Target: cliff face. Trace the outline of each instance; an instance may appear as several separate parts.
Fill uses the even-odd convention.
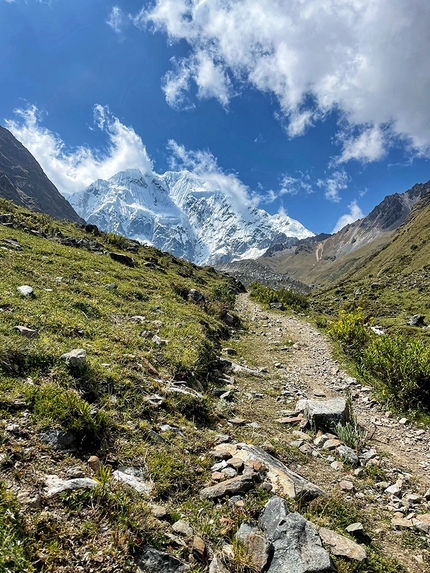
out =
[[[82,220],[65,198],[61,195],[56,187],[48,178],[34,157],[8,130],[0,126],[0,196],[13,201],[19,205],[27,207],[33,210],[46,213],[56,218],[65,219],[76,222],[82,222]]]

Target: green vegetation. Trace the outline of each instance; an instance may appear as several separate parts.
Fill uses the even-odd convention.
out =
[[[254,281],[249,287],[249,290],[251,299],[261,303],[269,305],[271,303],[281,303],[285,306],[300,312],[306,311],[308,307],[308,298],[307,296],[295,291],[287,289],[282,289],[276,290],[262,285]]]
[[[328,332],[341,346],[346,355],[354,360],[362,376],[378,388],[382,397],[390,403],[394,408],[412,411],[418,409],[428,410],[430,403],[430,349],[424,342],[413,337],[407,338],[399,333],[377,335],[373,333],[365,322],[362,309],[358,309],[354,312],[349,313],[341,311],[338,319],[332,323]]]
[[[214,421],[213,407],[204,393],[218,381],[216,369],[222,340],[230,335],[222,317],[233,310],[236,288],[235,280],[219,275],[211,268],[203,268],[113,234],[86,232],[84,228],[18,207],[0,199],[0,212],[12,214],[10,226],[0,224],[0,408],[2,433],[9,421],[20,427],[22,445],[5,433],[0,458],[0,470],[7,486],[21,488],[23,482],[34,491],[42,491],[44,474],[57,474],[66,478],[71,467],[79,474],[90,454],[99,456],[103,466],[94,474],[101,486],[89,491],[75,491],[44,501],[44,511],[34,508],[20,516],[16,500],[0,485],[0,570],[22,573],[37,570],[46,573],[81,564],[82,555],[76,553],[76,544],[89,555],[87,563],[96,563],[103,555],[104,571],[135,571],[134,552],[145,542],[165,549],[168,541],[159,531],[160,523],[152,519],[144,497],[113,479],[113,470],[123,465],[142,469],[147,480],[154,482],[153,499],[179,501],[196,495],[208,477],[207,468],[198,458],[211,447],[196,440],[201,425],[210,426]],[[54,428],[72,433],[75,445],[71,454],[57,454],[40,440],[40,433]],[[78,348],[86,350],[86,362],[80,367],[73,367],[60,358],[63,354]],[[169,386],[175,379],[198,391],[193,395],[169,391]],[[109,256],[111,249],[133,259],[133,265],[122,264]],[[32,296],[23,296],[16,288],[26,284],[33,288]],[[181,431],[160,433],[160,424],[170,424]],[[37,331],[30,337],[21,334],[16,325]],[[198,304],[189,295],[193,288],[202,295]],[[27,471],[29,459],[40,473]],[[67,510],[68,520],[57,518]]]

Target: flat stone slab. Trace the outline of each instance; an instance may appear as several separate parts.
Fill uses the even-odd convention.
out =
[[[321,527],[319,530],[319,534],[324,544],[329,547],[329,551],[334,555],[341,556],[361,562],[368,556],[365,548],[348,538],[337,533],[327,528]]]
[[[112,475],[118,481],[125,483],[140,493],[147,494],[151,493],[152,489],[152,485],[149,483],[129,473],[119,470],[115,470]]]
[[[218,499],[227,496],[231,496],[246,492],[254,487],[254,480],[258,474],[253,472],[238,476],[206,488],[201,490],[200,495],[203,499]]]
[[[325,495],[324,491],[308,480],[290,469],[279,460],[262,449],[253,445],[244,443],[238,444],[237,450],[233,456],[241,459],[246,463],[248,461],[260,460],[267,469],[266,480],[269,480],[273,488],[273,492],[294,499],[300,498],[304,501],[309,501],[321,495]]]

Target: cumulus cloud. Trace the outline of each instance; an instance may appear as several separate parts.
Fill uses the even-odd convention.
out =
[[[60,136],[41,125],[42,115],[34,105],[26,108],[14,110],[18,118],[5,121],[7,127],[24,146],[35,156],[49,178],[58,188],[62,194],[67,195],[83,189],[98,178],[107,179],[122,170],[129,168],[138,168],[143,172],[150,172],[153,166],[141,139],[132,128],[124,125],[110,112],[108,107],[97,104],[94,108],[94,121],[97,128],[104,132],[107,137],[108,143],[106,150],[93,150],[86,146],[81,146],[69,150]]]
[[[211,152],[207,150],[187,150],[184,146],[179,144],[173,140],[168,141],[168,150],[170,153],[170,167],[174,170],[188,170],[201,178],[205,189],[212,191],[220,190],[230,196],[237,211],[243,212],[245,207],[252,206],[256,206],[261,199],[261,196],[251,192],[249,188],[241,181],[235,173],[227,173],[218,166],[217,160]]]
[[[380,127],[375,125],[363,129],[359,135],[355,136],[349,136],[344,133],[340,133],[339,137],[342,142],[343,148],[341,155],[336,159],[337,163],[344,163],[354,159],[366,163],[382,159],[386,154],[388,144],[389,145],[387,136]]]
[[[326,199],[333,202],[338,202],[341,200],[340,191],[346,189],[348,185],[348,176],[344,170],[339,170],[331,173],[327,178],[323,179],[318,179],[317,186],[324,189]]]
[[[430,2],[423,0],[408,2],[401,0],[323,0],[205,0],[156,0],[152,5],[146,4],[132,20],[137,27],[167,33],[170,43],[186,41],[190,48],[189,54],[176,62],[176,66],[163,78],[167,102],[174,107],[189,96],[192,86],[197,86],[197,95],[202,98],[215,97],[225,108],[232,97],[247,86],[274,96],[279,105],[279,115],[291,137],[301,135],[317,121],[333,110],[340,112],[343,125],[360,128],[358,137],[344,137],[340,160],[374,161],[383,157],[391,136],[399,138],[415,153],[430,154],[430,108],[427,103],[430,86],[430,36],[427,31],[430,18]],[[389,126],[389,131],[381,131],[381,126]]]
[[[352,223],[357,220],[362,218],[364,215],[360,208],[357,204],[355,200],[348,205],[350,212],[343,215],[339,218],[332,232],[332,233],[336,233],[345,226]]]

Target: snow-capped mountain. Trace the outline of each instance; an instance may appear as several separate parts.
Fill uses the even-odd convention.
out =
[[[235,196],[217,187],[214,183],[185,170],[176,172],[169,171],[161,175],[150,173],[142,174],[138,169],[129,169],[115,175],[107,181],[99,179],[84,190],[70,196],[69,200],[81,217],[103,230],[118,233],[199,264],[212,264],[247,258],[256,258],[274,243],[281,242],[287,237],[305,238],[314,235],[298,222],[285,215],[270,215],[246,202],[238,200]]]

